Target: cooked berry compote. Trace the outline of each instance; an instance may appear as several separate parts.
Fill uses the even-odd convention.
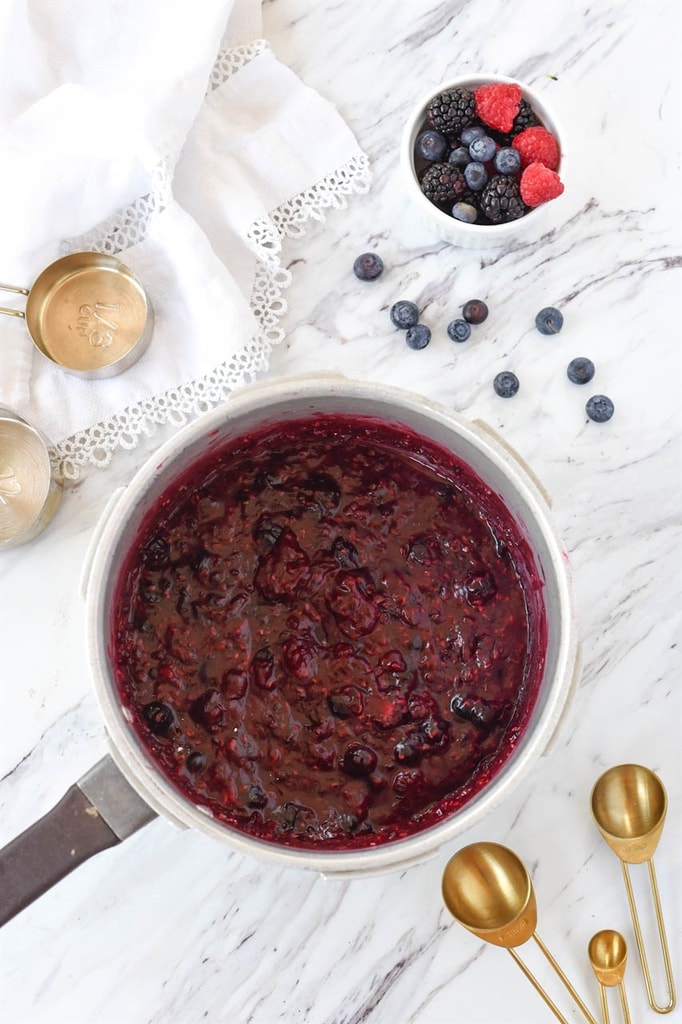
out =
[[[258,839],[308,849],[346,850],[399,840],[433,825],[454,812],[494,776],[520,737],[535,700],[544,661],[545,624],[541,590],[530,551],[500,499],[452,453],[399,426],[364,417],[323,415],[267,426],[200,460],[168,489],[145,520],[121,567],[112,613],[110,647],[118,688],[138,734],[168,778],[191,802],[209,809],[219,820]]]

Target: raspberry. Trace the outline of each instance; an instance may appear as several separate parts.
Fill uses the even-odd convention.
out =
[[[556,172],[535,161],[529,165],[523,172],[520,182],[520,192],[522,200],[527,206],[536,207],[563,194],[564,186]]]
[[[540,163],[552,170],[556,171],[559,165],[560,155],[558,143],[554,135],[542,126],[534,126],[526,129],[513,139],[512,145],[520,154],[522,169],[535,162]]]
[[[520,86],[512,83],[495,83],[478,87],[474,93],[477,116],[488,126],[501,132],[510,132],[519,109],[522,95]]]

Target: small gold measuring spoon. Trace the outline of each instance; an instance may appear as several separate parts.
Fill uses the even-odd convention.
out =
[[[600,990],[603,1024],[610,1024],[608,1005],[605,987],[618,986],[623,1015],[624,1024],[632,1024],[623,980],[627,961],[627,945],[622,935],[616,931],[608,929],[597,932],[592,938],[588,946],[588,953],[592,968],[600,986]]]
[[[624,764],[608,769],[597,781],[591,793],[591,809],[594,820],[603,838],[620,859],[650,1007],[657,1013],[668,1013],[674,1008],[676,1000],[674,982],[655,871],[652,858],[661,836],[667,810],[667,794],[659,778],[647,768],[633,764]],[[628,864],[639,864],[647,862],[660,942],[669,994],[668,1004],[662,1007],[656,1003],[641,929],[629,872]]]
[[[462,849],[449,860],[444,870],[442,882],[442,893],[445,904],[452,915],[460,924],[475,935],[495,945],[506,948],[543,1000],[562,1024],[569,1023],[516,952],[515,948],[533,938],[590,1024],[598,1024],[536,932],[537,916],[537,903],[530,876],[520,859],[509,849],[496,843],[478,842]]]

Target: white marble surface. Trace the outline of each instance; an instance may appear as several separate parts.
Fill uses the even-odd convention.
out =
[[[285,245],[294,281],[288,293],[287,340],[272,357],[269,376],[324,369],[405,386],[491,424],[527,459],[553,497],[555,519],[570,552],[584,659],[583,676],[554,750],[537,764],[508,803],[424,866],[371,879],[341,882],[265,865],[159,819],[118,847],[95,857],[0,930],[0,1007],[5,1024],[451,1024],[525,1024],[554,1019],[504,951],[483,944],[454,924],[441,903],[440,882],[444,862],[463,843],[486,838],[511,846],[531,868],[539,906],[539,932],[597,1014],[598,992],[586,958],[587,940],[600,927],[621,929],[632,948],[626,982],[634,1022],[650,1020],[617,860],[591,824],[587,797],[596,778],[610,765],[633,760],[657,771],[668,789],[671,809],[655,861],[680,988],[682,830],[680,808],[680,343],[679,14],[674,0],[574,3],[390,2],[274,0],[264,5],[265,32],[279,58],[339,107],[372,161],[373,190]],[[51,528],[28,547],[0,555],[0,843],[9,840],[49,808],[105,752],[106,740],[86,668],[79,572],[95,523],[112,488],[125,483],[164,436],[160,434],[70,488]],[[401,126],[418,93],[466,71],[506,73],[533,84],[550,100],[564,128],[571,173],[561,215],[550,236],[483,255],[447,246],[415,223],[401,197],[397,158]],[[612,396],[617,413],[606,426],[586,422],[583,390],[566,381],[565,366],[576,355],[590,356],[598,367],[593,389]],[[417,300],[435,335],[427,350],[412,353],[388,323],[387,309],[398,297]],[[452,346],[444,327],[469,297],[486,298],[492,314],[467,345]],[[350,272],[355,254],[370,248],[380,251],[388,268],[379,282],[361,286]],[[561,306],[567,322],[559,338],[542,338],[533,328],[534,313],[547,303]],[[517,398],[504,402],[491,391],[493,375],[514,368],[523,384]],[[572,1020],[580,1020],[530,945],[522,950]],[[639,873],[636,885],[646,907],[646,879]]]

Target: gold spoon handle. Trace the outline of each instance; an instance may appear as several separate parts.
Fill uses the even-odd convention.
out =
[[[539,937],[534,932],[533,937],[542,952],[562,981],[590,1024],[599,1024],[585,1005],[556,961]],[[526,965],[513,947],[507,947],[510,954],[541,997],[557,1018],[563,1024],[570,1024]]]
[[[571,995],[585,1017],[592,1024],[598,1024],[594,1016],[593,1016],[553,956],[535,932],[532,937]]]
[[[664,1014],[672,1011],[675,1006],[676,998],[674,982],[667,939],[664,924],[653,859],[647,861],[654,906],[669,995],[669,1003],[665,1006],[660,1006],[656,1003],[637,910],[627,862],[621,861],[623,873],[632,920],[649,1002],[652,1009],[657,1013]]]
[[[622,1010],[623,1024],[631,1024],[631,1019],[624,985],[621,981],[618,986]],[[602,1013],[603,1024],[610,1024],[610,1018],[607,997],[606,987],[600,983],[600,998]]]
[[[520,968],[524,974],[547,1005],[562,1024],[569,1024],[569,1023],[529,969],[525,964],[513,947],[507,947],[508,951]]]

